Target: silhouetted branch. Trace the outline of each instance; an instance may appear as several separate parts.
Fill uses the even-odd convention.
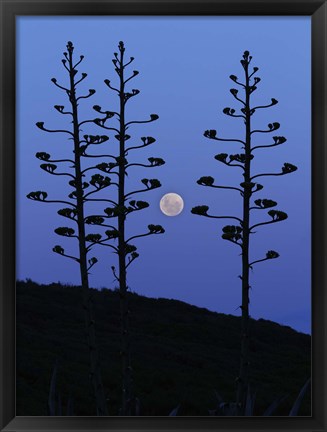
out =
[[[100,192],[98,191],[103,190],[112,185],[113,183],[108,184],[110,185],[104,186],[102,187],[89,192],[83,196],[84,200],[90,201],[89,200],[89,196],[94,194],[95,193]],[[113,203],[113,201],[100,199],[97,199],[97,201],[104,202],[102,201],[111,202]]]
[[[132,194],[144,192],[155,189],[161,187],[161,182],[156,179],[142,179],[141,182],[147,186],[147,187],[148,188],[135,191],[130,192],[125,195],[124,196],[125,200],[128,196],[134,195]],[[147,185],[150,184],[150,186]]]
[[[241,86],[244,88],[246,87],[245,84],[242,83],[236,80],[239,79],[234,75],[230,75],[230,77],[229,77],[232,81]]]
[[[156,140],[152,137],[142,137],[141,140],[142,140],[144,144],[140,145],[141,146],[136,146],[130,147],[125,150],[125,154],[127,154],[129,150],[142,148],[147,146],[155,142]]]
[[[64,59],[62,59],[62,62],[65,69],[69,72],[69,69],[66,65],[67,61]]]
[[[116,205],[118,204],[114,201],[109,199],[89,199],[89,198],[85,201],[92,202],[106,202]],[[116,183],[111,183],[114,184]]]
[[[107,119],[107,118],[103,119],[95,119],[94,122],[96,124],[102,128],[107,130],[111,130],[117,132],[117,134],[119,134],[119,130],[118,129],[113,127],[108,127],[104,125],[106,124],[104,124]]]
[[[70,93],[69,89],[66,88],[58,84],[56,78],[52,78],[51,81],[51,82],[59,88],[67,92],[68,95]]]
[[[98,105],[94,105],[93,108],[96,112],[103,114],[106,114],[106,118],[108,119],[113,117],[115,115],[119,118],[120,118],[120,114],[118,112],[114,111],[103,111],[101,107]]]
[[[151,114],[150,116],[150,120],[138,121],[133,121],[127,122],[125,126],[127,126],[133,124],[143,124],[152,122],[158,119],[160,117],[156,114]]]
[[[79,123],[78,126],[79,128],[84,124],[90,123],[95,124],[101,127],[104,127],[102,126],[107,119],[111,117],[106,117],[101,119],[99,118],[94,119],[90,120],[85,120]]]
[[[93,216],[88,216],[84,218],[84,222],[87,224],[94,225],[99,225],[105,227],[112,228],[113,230],[117,228],[111,225],[106,224],[102,224],[104,223],[99,221],[101,218],[102,222],[103,220],[109,218],[108,215],[91,215]],[[96,219],[100,222],[92,222],[92,219]]]
[[[196,206],[191,209],[191,213],[194,214],[207,217],[209,218],[220,219],[231,219],[236,220],[242,224],[242,220],[240,218],[233,216],[218,216],[208,215],[207,212],[209,208],[209,207],[205,205],[200,205],[202,206]]]
[[[266,255],[266,258],[254,261],[249,264],[249,268],[252,268],[253,264],[261,262],[272,259],[275,259],[279,257],[279,254],[276,252],[272,250],[270,251],[268,251]]]
[[[258,199],[254,201],[256,202],[254,203],[258,206],[256,207],[250,207],[249,210],[260,209],[262,210],[265,209],[273,207],[275,207],[277,204],[278,203],[272,200],[266,199]]]
[[[139,74],[139,72],[135,70],[134,70],[132,75],[124,81],[124,85],[126,85],[127,81],[128,82],[133,78]]]
[[[155,158],[151,157],[152,158],[148,158],[148,159],[150,163],[149,165],[138,163],[133,163],[126,165],[126,169],[132,166],[139,166],[147,168],[150,168],[160,166],[165,164],[165,162],[163,159],[159,158]]]
[[[106,154],[108,155],[92,155],[86,154],[84,151],[82,154],[83,157],[94,158],[109,158],[114,159],[116,158],[112,155]]]
[[[245,169],[243,165],[237,164],[233,164],[230,162],[235,161],[235,160],[244,164],[245,162],[245,156],[246,155],[242,154],[229,155],[230,160],[228,162],[227,160],[228,154],[226,153],[221,153],[214,156],[214,158],[218,161],[228,166],[233,167],[238,167],[244,170]]]
[[[214,185],[214,178],[210,176],[203,176],[205,177],[201,177],[198,181],[197,179],[197,184],[201,185],[202,186],[213,187],[211,188],[227,189],[236,190],[242,194],[243,194],[243,191],[240,189],[236,187],[228,186]]]
[[[101,245],[110,247],[116,251],[118,251],[118,249],[114,246],[113,246],[103,242],[105,242],[109,240],[111,240],[111,238],[108,238],[102,239],[102,236],[99,234],[88,234],[85,238],[86,242],[91,243],[87,246],[86,250],[89,252],[92,248],[94,246],[98,244],[102,244]]]
[[[297,170],[297,168],[296,166],[286,162],[282,168],[282,172],[278,173],[266,173],[258,174],[250,178],[252,180],[255,178],[265,176],[276,176],[285,175],[293,172]]]
[[[134,57],[130,57],[130,61],[123,65],[124,70],[129,64],[130,64],[134,61]]]
[[[89,266],[87,267],[87,271],[88,271],[98,262],[97,258],[93,257],[92,258],[88,260]]]
[[[243,243],[239,243],[240,240],[243,240],[242,233],[243,229],[242,226],[228,225],[222,228],[223,232],[222,237],[223,239],[231,242],[239,246],[243,249]]]
[[[271,103],[267,105],[263,105],[254,107],[251,109],[254,110],[265,108],[268,108],[277,104],[278,104],[278,101],[276,99],[272,98],[271,99]]]
[[[137,200],[139,201],[133,200],[132,200],[128,203],[131,205],[127,208],[128,213],[131,213],[137,211],[142,210],[150,206],[148,202]]]
[[[80,59],[73,67],[75,70],[77,66],[83,61],[84,57],[84,55],[80,55]]]
[[[223,109],[223,113],[228,116],[236,118],[243,118],[245,121],[246,117],[244,115],[240,115],[234,114],[235,112],[235,110],[231,108],[227,107]]]
[[[114,246],[107,243],[106,242],[112,239],[105,238],[105,239],[92,243],[91,244],[87,249],[89,250],[89,247],[93,247],[94,245],[99,244],[103,246],[105,246],[115,250],[116,253],[118,253],[118,248]]]
[[[259,69],[258,67],[254,67],[253,70],[253,71],[249,76],[250,79]]]
[[[244,101],[237,96],[238,92],[238,90],[236,89],[230,89],[230,93],[232,94],[234,98],[240,102],[245,106],[246,105]]]
[[[83,76],[76,82],[75,83],[75,87],[87,77],[87,74],[85,73],[80,74]]]
[[[75,162],[73,160],[67,159],[48,159],[47,161],[51,163],[55,163],[68,162],[73,164],[74,166]]]
[[[250,231],[255,228],[259,226],[270,224],[282,221],[287,219],[288,217],[288,215],[284,212],[276,210],[271,210],[267,213],[272,217],[272,220],[270,221],[259,223],[254,225],[249,228]]]
[[[48,195],[44,192],[37,191],[39,192],[30,192],[27,196],[27,198],[32,200],[37,201],[48,203],[53,203],[66,204],[71,206],[75,208],[77,208],[77,206],[73,203],[61,200],[46,200],[46,196],[44,199],[37,198],[36,194],[41,193]]]
[[[42,164],[40,165],[41,169],[42,169],[48,173],[52,175],[61,176],[67,176],[73,178],[75,181],[76,177],[75,176],[69,173],[56,173],[55,171],[57,167],[56,165],[52,164],[48,163],[50,164]]]
[[[119,284],[120,280],[118,276],[117,277],[115,266],[111,266],[111,269],[115,279]]]
[[[119,93],[119,90],[116,88],[112,86],[111,87],[110,80],[106,79],[105,81],[104,79],[104,83],[112,90],[118,93]]]
[[[66,208],[62,208],[64,209],[60,209],[56,212],[60,215],[76,222],[77,224],[78,222],[76,218],[77,216],[77,211],[76,209]]]
[[[68,114],[72,116],[73,114],[72,112],[66,111],[67,112],[63,111],[64,107],[65,106],[59,105],[55,105],[54,108],[60,113],[66,115]]]
[[[57,245],[51,250],[56,253],[60,255],[71,259],[79,263],[80,261],[79,259],[73,256],[65,254],[64,251],[64,250],[61,246]]]
[[[161,225],[155,225],[151,224],[149,225],[148,226],[149,232],[144,234],[136,235],[133,236],[129,238],[126,242],[127,243],[133,239],[134,239],[151,235],[158,234],[163,234],[165,231]]]
[[[280,124],[277,122],[273,122],[275,123],[269,123],[268,126],[268,130],[254,130],[250,132],[251,136],[253,133],[269,133],[274,131],[280,128]]]
[[[96,93],[97,92],[93,89],[89,89],[89,94],[84,96],[78,96],[80,97],[76,98],[76,101],[79,101],[81,99],[86,99],[90,97]]]
[[[256,149],[261,148],[267,148],[277,146],[282,144],[286,142],[287,141],[285,137],[281,136],[274,136],[273,139],[275,142],[274,144],[266,145],[262,145],[256,146],[251,149],[251,152]]]
[[[75,234],[75,230],[71,228],[67,227],[59,227],[54,230],[54,231],[56,234],[64,237],[75,238],[79,239],[79,236]]]
[[[37,122],[36,125],[38,128],[44,131],[51,133],[66,133],[72,136],[73,136],[73,133],[69,131],[65,130],[50,130],[45,128],[44,126],[44,122]]]
[[[208,217],[208,218],[221,219],[231,219],[239,221],[241,224],[242,222],[242,220],[240,218],[231,216],[216,216],[205,214],[207,215],[202,215]]]
[[[75,163],[73,160],[69,159],[51,160],[50,158],[52,156],[48,153],[44,152],[37,152],[35,155],[36,158],[40,160],[52,163],[55,162],[68,162],[73,164]]]
[[[230,139],[220,138],[216,137],[216,130],[206,130],[204,133],[204,135],[206,138],[213,139],[217,141],[228,142],[239,142],[245,145],[245,143],[243,140],[235,139]]]
[[[225,240],[235,244],[238,245],[242,250],[243,248],[243,244],[239,243],[235,240],[231,239],[227,239],[227,237]]]
[[[128,263],[125,266],[125,271],[129,266],[135,259],[139,257],[139,254],[137,252],[133,252],[131,255],[131,258],[130,258]]]

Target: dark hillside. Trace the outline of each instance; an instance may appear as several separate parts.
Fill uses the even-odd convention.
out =
[[[214,390],[218,391],[227,403],[233,401],[235,393],[235,379],[239,368],[240,321],[238,317],[211,312],[176,300],[154,299],[131,294],[130,299],[133,359],[136,393],[141,402],[141,415],[168,415],[173,408],[181,404],[179,415],[208,415],[208,409],[214,409],[216,404]],[[41,285],[29,281],[17,283],[17,415],[47,415],[47,405],[50,379],[54,364],[58,360],[58,388],[63,406],[63,415],[70,394],[73,398],[75,415],[94,415],[94,411],[88,379],[88,357],[84,337],[84,326],[80,287],[58,285]],[[287,415],[292,402],[311,373],[310,352],[311,338],[292,329],[266,320],[252,320],[251,364],[252,376],[252,389],[256,391],[256,413],[261,414],[274,399],[283,395],[289,395],[277,414]],[[96,316],[96,328],[99,346],[103,379],[107,394],[110,415],[117,415],[120,401],[119,324],[119,302],[118,293],[109,290],[93,291]],[[311,415],[309,391],[301,408],[300,415]]]

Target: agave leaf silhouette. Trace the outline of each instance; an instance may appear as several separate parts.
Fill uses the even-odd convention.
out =
[[[172,410],[169,414],[169,416],[177,416],[180,408],[180,404]]]
[[[69,416],[74,416],[74,408],[73,399],[71,395],[70,395],[67,402],[67,408],[66,415]]]
[[[284,395],[284,396],[278,398],[273,401],[268,407],[265,411],[262,416],[271,416],[275,411],[288,397],[288,395]]]
[[[58,364],[58,360],[56,359],[53,369],[52,375],[51,377],[49,393],[48,400],[48,415],[51,416],[55,416],[56,414],[56,384],[57,376]]]
[[[254,407],[256,394],[255,393],[251,394],[250,386],[249,385],[247,391],[247,395],[244,413],[245,416],[253,416],[254,414]]]
[[[297,416],[303,399],[311,382],[311,379],[308,379],[302,388],[290,411],[289,416]]]
[[[57,416],[62,416],[62,404],[61,397],[60,393],[58,393],[57,402]]]

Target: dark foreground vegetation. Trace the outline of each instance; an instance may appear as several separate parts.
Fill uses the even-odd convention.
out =
[[[232,402],[235,398],[235,378],[238,374],[240,349],[240,318],[212,312],[175,300],[147,298],[136,294],[130,294],[131,322],[131,334],[135,392],[140,402],[140,415],[167,415],[180,404],[178,415],[209,415],[209,410],[215,410],[218,401],[215,392],[219,393],[226,402]],[[28,280],[17,282],[17,416],[34,416],[47,415],[50,382],[54,366],[57,362],[57,398],[65,416],[67,403],[74,415],[93,415],[92,391],[88,377],[88,352],[85,344],[83,311],[80,300],[82,293],[79,287],[56,284],[41,285]],[[250,346],[251,374],[251,390],[256,392],[255,415],[262,415],[266,408],[277,398],[288,395],[274,415],[287,415],[304,383],[311,375],[311,338],[292,329],[272,322],[260,319],[251,321],[252,340]],[[104,289],[100,291],[93,290],[94,307],[103,379],[110,415],[117,415],[120,405],[121,368],[120,363],[120,345],[119,296],[111,290]],[[311,416],[311,400],[308,390],[298,415]]]

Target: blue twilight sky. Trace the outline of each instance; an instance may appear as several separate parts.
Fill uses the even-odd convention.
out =
[[[52,252],[52,247],[58,243],[73,255],[77,247],[76,240],[57,236],[53,231],[57,226],[69,226],[70,221],[56,214],[61,205],[36,203],[25,199],[29,191],[46,190],[51,200],[67,197],[66,178],[50,176],[38,167],[41,162],[34,157],[37,151],[49,152],[56,159],[68,156],[71,143],[64,134],[49,134],[39,130],[34,123],[42,120],[49,129],[69,127],[68,119],[53,108],[55,104],[68,106],[66,95],[51,83],[50,79],[55,76],[61,84],[67,84],[67,74],[61,62],[68,40],[74,42],[76,59],[82,54],[86,57],[78,69],[89,74],[79,88],[87,94],[89,87],[98,91],[92,98],[80,101],[80,119],[97,117],[91,106],[97,104],[108,110],[118,110],[118,98],[103,82],[107,77],[115,84],[117,78],[111,61],[120,39],[125,42],[127,57],[136,57],[130,68],[141,72],[130,84],[130,89],[137,88],[141,92],[127,104],[127,119],[147,119],[151,113],[159,114],[159,120],[150,124],[136,125],[130,129],[131,144],[139,146],[141,136],[154,136],[157,141],[152,146],[129,153],[129,161],[145,161],[151,156],[164,158],[167,165],[151,169],[131,167],[127,185],[128,190],[139,189],[141,178],[159,178],[162,188],[135,196],[150,203],[150,208],[128,216],[127,235],[146,232],[148,223],[164,225],[166,234],[135,240],[141,257],[129,267],[128,283],[131,290],[146,296],[172,298],[227,314],[240,315],[241,289],[239,275],[241,271],[240,248],[221,239],[221,228],[233,221],[208,219],[190,214],[193,205],[209,204],[211,214],[241,216],[242,201],[239,192],[201,187],[195,183],[200,176],[211,175],[216,179],[216,184],[238,186],[242,179],[240,169],[227,167],[213,159],[217,153],[239,153],[241,149],[239,143],[221,143],[203,138],[204,129],[217,129],[221,138],[244,138],[243,120],[227,117],[222,112],[224,107],[241,107],[228,90],[236,85],[228,78],[232,73],[242,79],[241,57],[244,50],[249,50],[253,56],[252,65],[259,67],[258,75],[262,80],[252,98],[255,105],[267,104],[275,97],[280,104],[265,110],[259,110],[253,117],[253,127],[265,130],[269,122],[281,122],[280,130],[271,134],[256,134],[253,142],[258,145],[272,143],[271,135],[283,135],[288,139],[285,144],[274,148],[256,150],[252,172],[279,172],[285,161],[298,166],[298,171],[287,176],[261,178],[264,189],[255,198],[269,198],[278,202],[276,209],[286,211],[290,218],[282,223],[259,227],[251,239],[251,260],[263,258],[269,249],[280,252],[280,259],[257,264],[251,274],[251,316],[275,321],[307,333],[311,332],[311,239],[310,234],[311,190],[311,148],[310,39],[311,23],[308,17],[18,17],[17,25],[17,279],[31,278],[40,283],[62,282],[80,284],[77,264]],[[117,265],[117,258],[109,248],[99,247],[93,250],[100,262],[91,270],[90,283],[93,287],[115,288],[110,266]],[[159,200],[166,192],[176,192],[183,197],[186,205],[178,217],[166,217],[159,209]],[[255,211],[251,215],[253,223],[271,219],[264,211]],[[117,142],[111,134],[111,139],[101,147],[109,152],[117,152]],[[107,133],[96,126],[86,127],[83,133],[102,134]],[[90,212],[103,209],[103,205],[93,207],[89,206]],[[113,199],[113,189],[107,190]]]

